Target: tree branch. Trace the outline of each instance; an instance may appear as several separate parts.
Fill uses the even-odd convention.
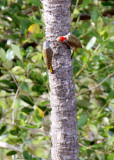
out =
[[[77,16],[79,17],[72,18],[74,19],[71,21],[76,22],[77,20],[77,18],[80,17],[80,20],[88,20],[92,17],[91,16],[90,14],[82,13],[79,15]],[[110,17],[114,15],[114,10],[112,9],[113,10],[108,10],[103,12],[102,14],[104,17],[109,16],[110,16]]]
[[[5,98],[14,96],[16,95],[6,95],[4,96],[0,96],[0,100],[2,98]]]
[[[23,150],[19,147],[9,144],[5,142],[0,141],[0,148],[12,150],[19,152],[22,154],[23,152]],[[37,157],[34,155],[32,155],[32,157]],[[41,160],[45,160],[47,159],[43,159]]]
[[[103,81],[102,81],[97,85],[96,86],[83,91],[76,94],[76,96],[78,96],[82,94],[92,90],[98,87],[102,84],[108,79],[113,76],[114,73],[109,74]]]
[[[0,120],[0,122],[2,122],[8,125],[12,126],[16,126],[20,128],[28,130],[35,133],[36,131],[36,133],[40,132],[41,133],[42,132],[49,135],[49,132],[44,130],[44,128],[43,127],[39,129],[37,128],[30,128],[19,125],[20,124],[6,122]]]
[[[9,144],[5,142],[1,142],[0,140],[0,148],[8,149],[17,151],[18,152],[23,153],[23,150],[20,148],[16,146]]]

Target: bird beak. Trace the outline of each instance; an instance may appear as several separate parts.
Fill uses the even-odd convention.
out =
[[[60,37],[59,36],[56,40],[59,42],[60,41]]]

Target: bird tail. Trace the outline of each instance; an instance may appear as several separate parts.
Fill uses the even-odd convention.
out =
[[[54,71],[51,65],[50,68],[50,73],[53,74],[54,74]]]
[[[72,59],[75,52],[76,52],[77,48],[75,48],[74,47],[73,52],[71,56],[71,60]]]

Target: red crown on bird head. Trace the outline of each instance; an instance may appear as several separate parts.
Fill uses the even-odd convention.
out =
[[[67,37],[61,36],[57,38],[57,41],[59,41],[63,42],[67,39],[65,38]]]

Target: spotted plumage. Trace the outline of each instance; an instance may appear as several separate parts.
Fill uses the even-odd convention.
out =
[[[52,58],[53,52],[50,46],[50,41],[45,41],[43,47],[43,57],[46,64],[48,70],[50,70],[50,73],[53,74],[54,72],[52,66]]]

